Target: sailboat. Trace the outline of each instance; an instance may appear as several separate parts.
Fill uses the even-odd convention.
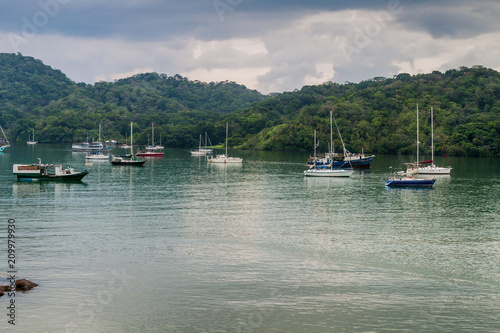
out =
[[[33,145],[37,143],[37,141],[35,141],[34,128],[33,131],[33,135],[32,133],[33,137],[31,139],[29,135],[29,137],[27,143],[28,144]]]
[[[343,150],[342,154],[336,154],[334,150],[333,141],[331,137],[330,148],[332,150],[323,157],[317,158],[310,158],[307,163],[309,165],[327,165],[331,164],[332,168],[349,168],[366,169],[370,168],[373,158],[374,160],[375,155],[366,156],[362,150],[362,153],[352,153],[346,149],[344,142],[336,121],[333,116],[333,112],[331,110],[330,114],[331,130],[332,133],[332,118],[335,123],[339,137],[342,143]]]
[[[85,157],[86,159],[99,160],[108,160],[110,156],[102,153],[100,148],[96,151],[98,152],[90,151],[88,152]],[[99,125],[99,144],[101,141],[101,125]]]
[[[384,184],[389,187],[432,187],[436,181],[436,177],[426,178],[419,178],[418,166],[419,164],[419,126],[418,107],[417,103],[417,152],[416,163],[407,163],[407,172],[399,177],[392,177]],[[416,167],[416,171],[414,174],[412,170]]]
[[[146,147],[145,150],[141,150],[137,152],[136,156],[153,157],[163,157],[165,152],[161,152],[157,151],[160,150],[164,148],[163,146],[159,145],[155,145],[154,138],[154,123],[152,123],[152,144]]]
[[[128,142],[128,138],[126,133],[126,138],[125,143],[119,146],[120,148],[127,149],[131,148],[131,145],[128,145],[127,140]]]
[[[213,156],[208,156],[208,160],[207,158],[208,163],[222,163],[227,164],[232,163],[236,164],[238,163],[242,163],[242,159],[238,157],[229,157],[228,154],[228,123],[226,123],[226,137],[225,150],[225,154],[218,155],[214,158]]]
[[[146,150],[160,150],[165,148],[162,146],[160,141],[160,145],[155,145],[154,127],[154,123],[152,123],[152,144],[146,147]],[[160,139],[161,141],[161,136]]]
[[[321,177],[350,177],[355,170],[349,169],[341,169],[333,167],[333,158],[328,165],[319,165],[315,164],[311,165],[309,169],[304,171],[304,176]],[[314,131],[314,159],[316,159],[316,149],[318,145],[316,137],[316,131]],[[333,143],[332,134],[332,127],[331,130],[331,135],[330,142],[331,148]],[[330,114],[332,118],[332,111]]]
[[[4,137],[0,138],[0,152],[3,152],[5,149],[6,148],[10,147],[10,142],[8,140],[2,127],[0,126],[1,131]],[[7,144],[4,143],[7,142]]]
[[[431,106],[431,153],[432,151],[431,160],[429,161],[421,162],[421,164],[431,164],[429,165],[423,166],[419,166],[418,168],[418,172],[419,174],[442,175],[450,175],[452,167],[439,167],[434,164],[434,142],[433,113],[433,109]]]
[[[213,150],[212,148],[208,148],[208,144],[207,140],[210,141],[210,140],[207,135],[207,132],[205,132],[205,144],[203,148],[202,145],[202,135],[200,134],[199,144],[199,148],[197,150],[193,150],[189,153],[191,153],[191,156],[204,156],[213,152]]]
[[[113,156],[111,160],[112,165],[120,165],[137,166],[141,166],[147,161],[143,159],[138,159],[134,156],[133,149],[133,124],[132,122],[130,123],[131,129],[131,149],[130,156],[128,157],[117,157]]]

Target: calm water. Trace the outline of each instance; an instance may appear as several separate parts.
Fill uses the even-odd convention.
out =
[[[111,166],[109,162],[95,161],[92,166],[85,166],[83,153],[72,153],[69,146],[41,145],[31,147],[20,145],[0,154],[0,189],[1,193],[0,246],[2,251],[0,284],[6,284],[7,260],[7,219],[16,220],[16,275],[37,282],[40,286],[25,294],[16,294],[16,327],[7,324],[8,296],[0,297],[0,330],[27,332],[466,332],[500,332],[500,277],[499,160],[454,158],[452,177],[439,178],[433,189],[389,189],[384,186],[390,167],[401,168],[410,157],[377,156],[370,171],[357,172],[349,179],[309,179],[302,176],[307,153],[233,152],[229,154],[245,158],[242,166],[207,165],[205,158],[191,157],[186,150],[167,150],[164,158],[149,159],[143,168]],[[91,171],[82,183],[18,183],[12,173],[12,163],[36,162],[36,157]]]

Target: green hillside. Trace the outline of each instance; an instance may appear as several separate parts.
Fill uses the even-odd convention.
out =
[[[266,96],[233,82],[207,83],[189,80],[178,75],[170,76],[164,74],[146,73],[113,82],[99,82],[92,85],[72,82],[61,72],[43,64],[40,60],[18,54],[0,54],[0,123],[6,130],[11,141],[23,145],[34,127],[38,141],[49,143],[68,143],[84,140],[87,136],[97,138],[99,123],[106,139],[115,139],[123,142],[131,121],[134,121],[134,142],[147,144],[151,123],[155,122],[155,132],[166,147],[197,147],[199,134],[207,132],[214,144],[225,141],[225,122],[230,122],[230,145],[245,149],[311,151],[313,144],[313,130],[317,131],[321,151],[327,151],[330,134],[330,110],[333,112],[347,149],[353,152],[364,150],[372,153],[413,154],[416,146],[416,104],[419,104],[421,149],[424,154],[430,151],[430,107],[434,109],[435,121],[435,146],[437,154],[444,153],[441,137],[449,155],[499,157],[500,125],[500,75],[497,71],[479,66],[418,75],[400,74],[392,78],[378,77],[358,83],[337,84],[332,82],[314,86],[305,86],[299,90]],[[335,147],[341,148],[340,136],[334,132]]]

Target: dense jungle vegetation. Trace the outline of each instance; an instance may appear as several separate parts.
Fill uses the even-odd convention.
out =
[[[347,149],[353,152],[363,151],[374,153],[413,154],[416,148],[416,104],[419,108],[421,153],[430,152],[430,108],[434,109],[436,154],[443,154],[443,142],[448,155],[498,157],[500,136],[500,75],[497,71],[480,66],[475,66],[417,75],[399,74],[392,78],[378,77],[361,82],[340,84],[329,82],[321,85],[307,86],[292,92],[274,93],[266,96],[233,82],[207,83],[189,80],[179,75],[169,76],[165,74],[147,73],[111,82],[98,82],[93,85],[73,82],[60,71],[45,65],[39,60],[19,54],[0,54],[0,124],[6,131],[11,142],[23,145],[34,128],[37,141],[44,143],[68,143],[86,140],[87,136],[97,139],[100,124],[105,138],[124,142],[132,121],[134,125],[134,143],[146,144],[151,138],[151,124],[155,123],[155,142],[161,141],[167,147],[196,147],[200,134],[207,132],[213,144],[225,141],[225,122],[230,124],[230,146],[245,149],[276,150],[313,150],[313,130],[317,131],[321,151],[327,151],[330,134],[330,112],[332,110]],[[336,150],[342,146],[334,125],[334,138]]]

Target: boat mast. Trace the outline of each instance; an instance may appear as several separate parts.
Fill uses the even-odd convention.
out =
[[[228,121],[226,124],[226,142],[225,153],[227,159],[228,154],[227,156],[228,142]]]
[[[418,103],[417,106],[417,150],[416,165],[417,175],[418,177],[419,163],[419,118],[418,113],[419,115],[418,108]]]
[[[333,137],[333,120],[332,122],[333,115],[333,111],[330,111],[330,146],[332,155],[331,158],[333,162],[334,154]]]
[[[133,122],[130,123],[131,131],[131,154],[133,158]]]
[[[431,165],[434,165],[434,152],[433,135],[433,107],[431,107],[431,161],[432,159]]]
[[[2,132],[4,138],[7,142],[7,146],[3,146],[6,147],[10,147],[10,143],[5,133],[3,128],[0,126],[0,128]]]
[[[152,123],[152,147],[154,147],[155,146],[154,141],[154,123]]]
[[[316,134],[316,130],[314,130],[314,158],[316,158],[316,148],[318,147]]]
[[[346,156],[346,152],[345,145],[344,143],[338,127],[338,125],[334,117],[333,118],[333,119],[335,122],[338,133],[343,147],[343,153],[344,157]]]

